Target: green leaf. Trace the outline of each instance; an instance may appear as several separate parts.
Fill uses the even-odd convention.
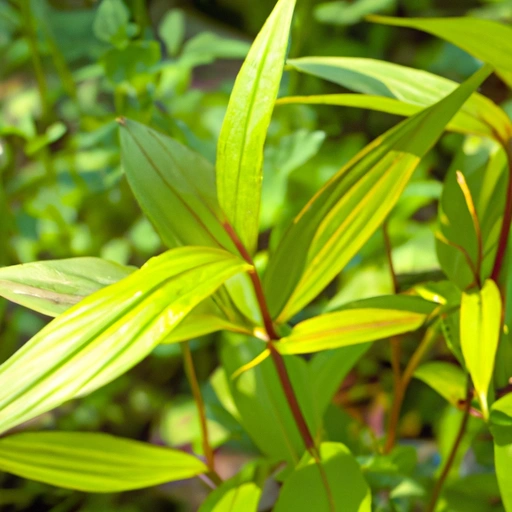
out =
[[[344,445],[337,443],[322,443],[320,451],[322,470],[325,476],[325,482],[318,466],[309,454],[305,454],[300,464],[285,482],[273,512],[311,512],[311,503],[315,503],[314,512],[371,512],[371,495],[370,490],[355,459]],[[326,489],[326,482],[329,488],[330,500]]]
[[[211,492],[201,506],[198,512],[257,512],[258,506],[264,484],[270,468],[266,462],[258,459],[256,461],[252,461],[245,466],[233,477],[223,482],[218,488]]]
[[[512,474],[511,470],[512,464],[512,441],[511,443],[502,445],[497,443],[494,446],[494,451],[496,475],[498,480],[501,498],[506,512],[512,512]]]
[[[299,462],[305,448],[279,381],[273,362],[268,358],[257,366],[249,369],[236,378],[230,378],[237,370],[254,359],[266,347],[260,340],[232,336],[224,344],[221,355],[223,367],[227,373],[231,394],[238,413],[238,419],[256,446],[269,458],[274,461],[285,461],[294,465]],[[312,400],[307,363],[297,357],[286,357],[285,361],[287,369],[300,405],[311,432],[316,432],[319,426],[319,418]]]
[[[178,245],[198,245],[235,248],[222,225],[226,219],[217,202],[215,182],[215,173],[213,165],[198,154],[175,140],[137,122],[123,118],[120,123],[122,165],[131,188],[137,200],[166,245],[170,247]]]
[[[21,477],[61,487],[87,492],[118,492],[146,487],[193,477],[209,471],[198,458],[183,452],[99,433],[49,432],[26,432],[0,438],[0,469]]]
[[[185,32],[185,17],[184,12],[180,9],[171,9],[165,15],[159,26],[158,33],[160,37],[163,41],[166,47],[168,54],[173,57],[177,55],[183,43]]]
[[[462,401],[466,400],[467,392],[467,378],[464,372],[460,367],[450,363],[439,361],[432,361],[422,365],[415,371],[414,376],[428,385],[452,404],[456,406]]]
[[[110,81],[115,84],[121,84],[128,83],[141,87],[148,83],[152,76],[154,71],[154,67],[160,62],[161,56],[161,49],[159,43],[155,41],[135,41],[128,43],[124,48],[112,48],[101,57],[100,61],[103,67],[105,74]]]
[[[347,57],[307,57],[296,59],[291,59],[287,63],[291,68],[332,82],[363,94],[340,94],[319,96],[282,98],[277,104],[294,103],[316,103],[366,108],[399,115],[410,116],[434,104],[454,91],[459,86],[456,82],[428,72],[379,60]],[[473,93],[448,124],[446,129],[464,133],[470,133],[505,141],[512,135],[512,124],[502,109],[489,99],[479,93]]]
[[[98,8],[94,21],[93,30],[97,38],[105,42],[118,46],[122,46],[131,35],[135,35],[135,28],[129,24],[130,12],[122,0],[102,0]]]
[[[354,309],[324,314],[297,324],[290,335],[282,339],[276,346],[281,354],[301,354],[321,351],[378,340],[418,329],[424,323],[427,318],[425,314],[399,310],[373,309]]]
[[[503,148],[492,142],[470,137],[456,154],[446,178],[439,210],[440,236],[437,237],[436,244],[438,259],[445,274],[463,290],[469,287],[475,280],[475,275],[479,274],[479,279],[483,281],[490,276],[493,268],[501,227],[508,175],[507,157]],[[480,234],[475,228],[475,223],[468,207],[468,203],[457,177],[458,169],[463,169],[462,174],[476,211]],[[482,255],[479,254],[479,240],[481,240]]]
[[[314,17],[318,22],[330,25],[341,26],[353,25],[363,20],[367,15],[379,12],[388,11],[395,6],[397,0],[358,0],[354,1],[341,0],[318,4],[315,8],[314,11]]]
[[[499,289],[493,281],[487,280],[481,290],[477,290],[462,293],[460,324],[461,347],[466,366],[471,376],[485,418],[488,417],[487,395],[493,372],[500,334],[501,314],[502,307]]]
[[[512,86],[512,28],[503,24],[488,20],[471,17],[427,18],[398,18],[378,16],[370,16],[369,20],[375,22],[389,25],[407,27],[424,31],[443,39],[461,48],[477,58],[493,66],[504,81]]]
[[[102,288],[118,281],[132,273],[136,268],[124,266],[98,258],[88,257],[80,257],[69,259],[43,261],[0,268],[0,295],[9,300],[49,316],[57,316],[89,295]]]
[[[238,251],[224,227],[227,220],[218,203],[216,194],[214,166],[201,156],[175,140],[132,120],[120,119],[121,139],[121,160],[130,186],[138,202],[162,239],[165,245],[169,247],[196,245],[223,248],[237,255]],[[259,321],[259,310],[248,275],[239,275],[227,283],[227,288],[236,305],[243,314],[255,322]],[[230,298],[217,297],[227,309],[231,307]]]
[[[288,319],[310,302],[343,268],[358,251],[384,220],[396,203],[420,160],[441,135],[446,125],[461,106],[490,72],[489,68],[484,68],[438,103],[401,123],[373,142],[356,156],[319,191],[296,218],[283,237],[276,251],[270,258],[264,281],[271,314],[280,321]]]
[[[337,392],[345,378],[359,360],[368,350],[371,346],[371,343],[363,343],[363,344],[341,347],[337,349],[324,351],[314,355],[308,364],[310,377],[309,381],[311,387],[313,398],[313,402],[318,416],[323,417],[335,393]]]
[[[291,22],[296,0],[279,0],[276,6],[253,44],[238,76],[233,89],[219,139],[217,157],[217,179],[219,202],[242,241],[251,253],[255,251],[258,233],[262,175],[263,148],[282,75]]]
[[[250,267],[224,251],[208,248],[187,247],[173,250],[151,260],[140,269],[117,283],[96,292],[52,321],[0,367],[0,433],[56,407],[69,399],[87,394],[118,377],[149,354],[156,345],[162,342],[194,307],[209,296],[229,277]]]

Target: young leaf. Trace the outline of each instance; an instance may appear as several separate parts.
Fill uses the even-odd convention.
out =
[[[86,492],[98,492],[103,493],[118,492],[146,487],[193,477],[208,471],[207,467],[197,458],[184,452],[100,433],[50,432],[26,432],[0,438],[0,469],[15,475],[60,487]]]
[[[379,16],[370,16],[369,21],[390,25],[413,28],[424,31],[443,39],[461,48],[480,60],[493,66],[504,81],[512,86],[512,28],[504,24],[488,20],[471,17],[429,18],[398,18]]]
[[[460,321],[460,332],[462,353],[468,370],[472,378],[485,419],[488,415],[487,395],[493,372],[500,334],[501,312],[502,305],[499,289],[493,281],[487,280],[481,290],[477,290],[462,293]]]
[[[304,208],[285,234],[275,253],[271,256],[264,280],[271,313],[281,321],[288,319],[314,298],[344,267],[380,225],[394,206],[420,160],[442,134],[446,125],[461,106],[490,72],[490,68],[483,68],[443,100],[403,122],[377,139],[362,151],[327,183]]]
[[[396,310],[374,309],[353,309],[321,315],[297,324],[290,335],[282,339],[276,346],[281,354],[299,354],[315,352],[368,342],[419,329],[426,319],[426,315],[414,312]]]
[[[348,94],[290,98],[283,98],[277,103],[319,103],[367,108],[405,116],[413,115],[423,108],[430,106],[457,89],[457,83],[443,77],[421,70],[414,69],[388,62],[371,59],[344,57],[306,57],[297,59],[292,59],[286,62],[292,69],[325,79],[363,94],[354,95]],[[473,93],[449,123],[447,129],[464,133],[470,133],[506,141],[512,134],[512,124],[502,109],[489,99],[479,93]]]
[[[467,378],[464,372],[460,367],[450,363],[439,361],[432,361],[422,365],[415,371],[414,376],[428,385],[453,405],[457,406],[459,402],[466,399],[467,391]]]
[[[320,512],[336,511],[351,512],[371,512],[371,492],[364,478],[358,463],[345,446],[339,443],[324,443],[320,446],[321,470],[310,454],[305,454],[299,465],[285,482],[273,512],[310,512],[312,502],[315,506],[314,510]],[[321,478],[324,473],[325,479]]]
[[[161,343],[194,307],[214,292],[224,281],[238,272],[251,267],[224,251],[208,248],[187,247],[169,251],[151,260],[140,269],[117,283],[96,292],[52,321],[0,367],[0,433],[47,411],[74,397],[87,394],[116,378],[148,355],[157,344]]]
[[[124,266],[98,258],[88,257],[79,257],[70,259],[43,261],[0,268],[0,295],[13,302],[17,303],[46,315],[55,317],[97,290],[114,283],[134,272],[135,268]]]
[[[217,181],[219,202],[242,241],[251,253],[255,251],[258,233],[261,192],[263,148],[282,75],[291,22],[296,0],[279,0],[272,13],[254,42],[238,76],[233,89],[219,139],[217,155]]]

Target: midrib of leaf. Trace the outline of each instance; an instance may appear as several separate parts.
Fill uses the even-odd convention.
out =
[[[8,289],[8,291],[14,294],[28,297],[32,297],[40,299],[45,299],[55,304],[65,304],[69,303],[76,304],[86,296],[66,294],[42,288],[38,288],[33,286],[25,285],[16,281],[0,280],[0,287],[3,286]],[[2,295],[1,289],[0,291],[0,295]]]
[[[187,271],[175,275],[168,278],[151,288],[149,292],[143,295],[130,306],[130,310],[132,311],[148,299],[158,289],[165,286],[174,279],[187,273],[211,264],[212,263],[205,263]],[[99,336],[92,336],[86,339],[77,347],[62,359],[59,368],[63,367],[69,363],[88,345]],[[126,310],[123,309],[119,314],[114,317],[106,324],[102,330],[103,333],[113,328],[121,320],[126,316]],[[51,367],[35,381],[31,381],[30,388],[35,388],[38,386],[54,372],[55,368]],[[10,395],[9,400],[2,408],[10,407],[19,397],[26,393],[26,386],[13,395],[15,396]],[[44,400],[50,395],[54,393],[56,389],[60,389],[67,384],[62,382],[61,386],[52,389],[41,397],[40,401]],[[16,419],[25,414],[27,410],[23,410],[23,412],[16,415]],[[137,333],[142,332],[147,325],[146,322]],[[90,381],[92,378],[80,387],[82,390]],[[123,352],[116,352],[116,356]],[[150,321],[154,321],[155,316]],[[80,325],[79,330],[82,328]],[[101,367],[103,369],[105,365]]]
[[[243,136],[240,148],[240,157],[237,165],[235,197],[238,197],[238,194],[241,177],[242,163],[245,162],[245,151],[248,127],[252,118],[252,114],[254,107],[255,100],[257,95],[258,89],[257,87],[252,87],[250,97],[247,117],[246,115],[243,126]],[[254,80],[254,84],[259,84],[267,56],[268,58],[269,48],[271,44],[270,38],[265,46],[262,57],[257,68],[256,79]],[[236,227],[239,214],[240,203],[238,200],[235,204],[235,220],[234,218],[233,223]],[[275,22],[271,28],[275,28]],[[226,151],[225,146],[223,151]]]
[[[304,273],[288,302],[279,316],[283,318],[289,315],[288,309],[292,310],[297,309],[293,305],[296,299],[297,295],[306,295],[316,283],[312,280],[312,276],[316,275],[318,262],[322,260],[325,254],[332,251],[340,234],[352,220],[356,216],[367,207],[367,203],[372,199],[377,190],[379,184],[387,179],[389,174],[398,166],[407,155],[402,153],[396,157],[395,161],[383,174],[372,188],[372,193],[366,195],[354,209],[348,215],[325,244],[308,264],[307,269]],[[408,179],[411,168],[406,168],[404,174]],[[413,171],[416,166],[417,162],[410,163]],[[306,287],[303,283],[309,283]],[[313,239],[312,245],[315,243]]]
[[[283,339],[282,343],[289,343],[293,342],[293,344],[301,343],[307,341],[311,341],[320,340],[338,334],[344,334],[354,332],[363,331],[369,328],[377,329],[378,328],[391,326],[408,324],[416,320],[420,320],[424,315],[411,315],[411,316],[395,320],[375,322],[341,327],[333,329],[319,331],[318,333],[313,333],[304,335],[299,332],[294,336],[293,334],[287,338]]]
[[[204,198],[201,191],[196,184],[198,180],[191,180],[188,173],[182,174],[184,179],[191,188],[196,194],[196,195],[202,199],[202,203],[215,219],[217,219],[217,212],[212,209],[209,201]],[[170,160],[171,160],[175,163],[176,167],[180,167],[176,164],[176,160],[172,154],[162,141],[151,131],[149,131],[149,135],[155,139],[162,149],[168,156]],[[167,180],[164,180],[167,184]],[[161,174],[162,179],[164,179]],[[220,221],[219,224],[220,227]]]
[[[212,239],[216,246],[223,247],[218,240],[214,236],[193,209],[191,209],[187,203],[168,181],[166,179],[164,175],[159,171],[158,167],[149,155],[145,150],[139,143],[136,138],[132,136],[133,140],[137,145],[139,149],[144,155],[151,165],[155,171],[160,177],[165,184],[170,188],[174,195],[181,203],[184,207],[192,215],[199,225],[203,227],[206,232]],[[180,240],[181,244],[184,245],[183,240]],[[176,238],[178,238],[176,234]]]

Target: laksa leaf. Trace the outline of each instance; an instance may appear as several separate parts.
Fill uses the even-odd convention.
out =
[[[279,0],[273,11],[255,40],[235,82],[219,139],[217,154],[217,185],[220,204],[241,240],[251,253],[255,251],[259,227],[259,217],[262,182],[263,147],[282,76],[295,0]]]
[[[56,486],[85,492],[108,493],[132,490],[189,478],[208,472],[208,468],[197,458],[184,452],[100,433],[56,432],[26,432],[0,438],[0,469],[18,476]]]
[[[52,321],[0,367],[0,433],[5,431],[76,397],[90,393],[121,375],[148,355],[154,347],[165,340],[193,308],[217,290],[228,278],[251,267],[225,251],[209,248],[188,247],[172,250],[150,260],[139,270],[118,282],[94,293]]]
[[[456,82],[428,72],[388,62],[372,59],[348,57],[306,57],[287,60],[288,66],[295,70],[327,80],[362,94],[336,94],[313,96],[286,97],[278,100],[278,104],[300,103],[315,104],[324,104],[364,108],[385,112],[402,116],[411,116],[441,100],[457,88]],[[479,93],[473,93],[447,125],[446,129],[462,133],[478,135],[495,139],[502,143],[508,140],[512,134],[512,125],[505,112],[492,101]]]
[[[42,261],[0,268],[0,295],[11,301],[43,314],[54,317],[62,313],[95,291],[117,282],[135,271],[134,267],[125,266],[98,258],[88,257],[79,257],[70,259]]]
[[[275,252],[271,255],[264,279],[264,283],[271,313],[279,321],[285,321],[299,311],[321,292],[355,255],[385,219],[396,203],[421,159],[442,135],[446,125],[491,71],[486,66],[470,78],[444,99],[394,127],[365,148],[344,167],[310,200],[285,233]]]

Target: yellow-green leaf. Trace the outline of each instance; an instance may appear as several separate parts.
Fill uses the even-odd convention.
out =
[[[426,315],[418,312],[399,310],[373,309],[367,308],[358,310],[354,309],[325,314],[299,323],[294,328],[291,334],[275,345],[281,354],[298,354],[315,352],[368,342],[411,331],[418,329],[426,319]]]
[[[98,258],[88,257],[36,262],[0,268],[0,296],[46,315],[54,317],[81,301],[85,297],[102,288],[118,281],[132,273],[136,268],[121,265]]]
[[[409,117],[424,108],[432,105],[455,90],[458,84],[446,78],[421,70],[373,59],[346,57],[306,57],[287,61],[292,69],[322,78],[363,94],[337,94],[320,96],[281,98],[277,104],[292,103],[316,103],[366,108]],[[448,124],[446,129],[464,133],[469,133],[497,139],[502,142],[507,140],[512,134],[512,125],[508,117],[493,101],[478,93],[473,93]]]
[[[229,220],[250,252],[254,252],[258,234],[262,176],[263,147],[282,76],[295,0],[279,0],[272,13],[254,42],[238,76],[233,89],[219,139],[217,157],[217,185],[220,205],[226,213]]]
[[[146,487],[193,477],[208,471],[207,467],[198,458],[180,451],[99,433],[53,432],[27,432],[0,438],[0,469],[15,475],[60,487],[87,492],[118,492]]]
[[[320,446],[321,470],[310,454],[306,453],[300,463],[284,484],[273,512],[309,512],[313,510],[317,512],[371,512],[371,491],[365,480],[359,465],[346,446],[339,443],[325,442]]]
[[[296,218],[283,237],[275,252],[271,255],[264,279],[271,314],[280,321],[285,321],[299,311],[317,295],[343,268],[370,237],[384,220],[398,200],[420,160],[442,134],[446,125],[471,94],[491,72],[487,66],[479,71],[444,99],[401,123],[366,147],[333,177],[313,198]]]
[[[414,376],[428,385],[453,405],[457,406],[459,402],[465,400],[467,395],[467,378],[464,372],[460,367],[453,364],[441,361],[431,361],[422,365],[415,371]]]
[[[487,280],[482,289],[463,293],[461,303],[460,332],[462,353],[468,370],[471,376],[485,419],[488,415],[487,395],[493,372],[500,334],[501,316],[501,296],[498,288],[492,280]]]
[[[140,269],[117,283],[96,292],[52,321],[0,367],[0,433],[47,411],[72,398],[89,393],[116,378],[148,355],[156,345],[162,342],[196,305],[209,296],[227,279],[237,273],[250,267],[225,251],[211,248],[186,247],[169,251],[151,260]]]
[[[369,16],[369,21],[390,25],[413,28],[424,31],[443,39],[461,48],[477,58],[492,65],[500,76],[510,85],[512,85],[512,28],[504,24],[489,20],[472,17],[426,18],[398,18],[379,16]]]

